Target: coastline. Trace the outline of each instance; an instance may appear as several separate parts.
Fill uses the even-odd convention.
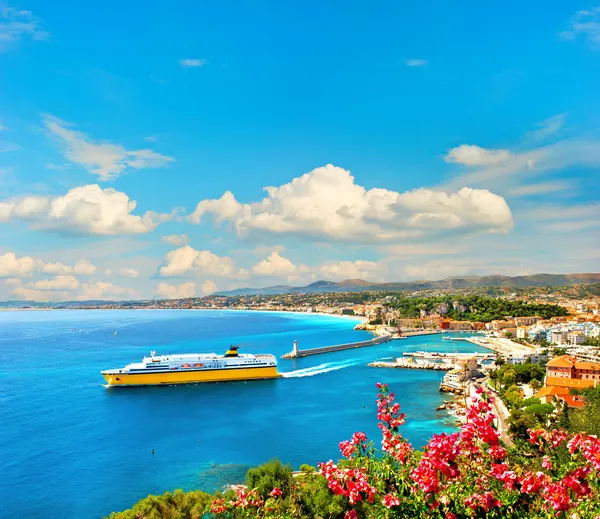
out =
[[[368,320],[365,317],[327,313],[325,312],[307,312],[288,310],[248,309],[250,308],[237,309],[225,308],[97,308],[93,307],[87,308],[14,308],[2,307],[0,312],[17,312],[26,311],[30,312],[37,311],[126,311],[185,311],[192,312],[201,311],[224,312],[250,312],[274,314],[285,314],[304,315],[308,316],[315,315],[325,316],[350,320],[360,323],[364,323]]]

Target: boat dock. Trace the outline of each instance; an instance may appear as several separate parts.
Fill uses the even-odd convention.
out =
[[[393,338],[389,335],[384,335],[370,340],[352,343],[326,346],[302,350],[298,349],[297,345],[297,341],[294,341],[294,349],[280,358],[285,359],[292,359],[338,351],[359,348],[381,344],[389,341]]]

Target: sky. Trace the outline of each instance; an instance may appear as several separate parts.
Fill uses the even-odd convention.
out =
[[[402,281],[472,275],[595,272],[600,271],[600,3],[587,0],[504,2],[422,0],[393,2],[276,1],[160,2],[0,1],[0,300],[119,300],[203,296],[219,290],[280,284],[304,285],[317,280]]]

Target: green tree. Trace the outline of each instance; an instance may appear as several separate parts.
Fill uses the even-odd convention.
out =
[[[273,489],[276,487],[280,488],[284,495],[289,495],[292,484],[292,472],[289,465],[283,465],[276,457],[274,459],[257,467],[250,469],[246,476],[246,482],[248,487],[252,489],[256,489],[263,498],[267,498]]]

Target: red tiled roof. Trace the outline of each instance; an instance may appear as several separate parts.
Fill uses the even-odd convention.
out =
[[[589,379],[574,379],[563,377],[552,377],[546,376],[545,386],[556,386],[560,387],[581,389],[594,387],[597,381]]]
[[[564,355],[555,357],[547,363],[547,367],[573,367],[576,362],[576,358],[572,356]]]

